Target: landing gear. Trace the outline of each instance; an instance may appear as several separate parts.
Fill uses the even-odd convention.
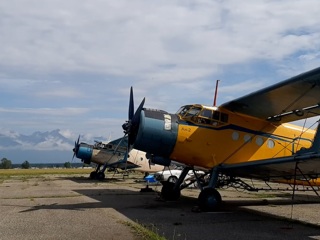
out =
[[[208,186],[201,191],[198,197],[198,201],[199,207],[202,211],[214,211],[218,210],[221,205],[222,201],[222,199],[220,193],[216,190],[217,184],[218,186],[219,174],[219,169],[220,168],[216,167],[211,170],[209,183]]]
[[[167,181],[172,183],[176,183],[178,179],[176,176],[170,176]]]
[[[105,169],[104,167],[101,171],[100,169],[101,165],[99,164],[96,169],[96,170],[91,172],[90,175],[90,179],[96,179],[100,181],[104,180],[105,176],[104,172],[105,170]]]
[[[90,173],[90,179],[96,179],[97,177],[97,173],[98,172],[94,171]]]
[[[105,176],[104,172],[101,171],[97,173],[97,179],[100,181],[104,180]]]
[[[221,197],[220,193],[215,189],[213,188],[204,188],[199,195],[198,199],[198,203],[201,210],[204,211],[214,211],[218,209],[221,205],[222,200]]]
[[[168,179],[168,181],[164,182],[162,182],[163,186],[161,192],[161,196],[164,200],[173,201],[177,200],[180,198],[181,192],[181,185],[183,182],[187,174],[191,168],[189,167],[185,167],[178,178],[174,177]]]
[[[219,168],[217,167],[212,169],[210,173],[209,172],[208,172],[203,175],[199,177],[196,173],[191,167],[185,167],[179,177],[180,178],[175,178],[169,179],[165,182],[162,182],[163,186],[161,192],[161,197],[165,200],[174,201],[180,198],[181,193],[181,189],[187,187],[195,181],[200,186],[198,186],[201,191],[198,197],[198,206],[201,211],[214,211],[218,210],[221,205],[222,201],[221,194],[215,189],[218,187],[219,173]],[[194,175],[196,179],[192,182],[188,184],[183,184],[185,178],[190,170],[194,171]],[[210,175],[208,183],[205,178],[209,173]],[[204,188],[205,184],[207,186]]]
[[[178,200],[180,198],[181,192],[179,187],[175,188],[175,183],[166,181],[168,182],[163,182],[163,186],[161,192],[161,196],[164,200],[173,201]]]

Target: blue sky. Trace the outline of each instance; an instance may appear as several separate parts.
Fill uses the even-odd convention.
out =
[[[80,134],[90,136],[121,137],[123,132],[121,126],[127,117],[130,85],[134,87],[135,101],[136,107],[145,96],[145,107],[162,109],[173,113],[182,105],[192,103],[212,104],[216,79],[220,79],[218,99],[218,105],[228,101],[319,66],[320,54],[320,2],[316,0],[259,0],[239,1],[235,0],[217,1],[202,0],[194,1],[165,0],[161,1],[139,0],[27,0],[0,1],[0,131],[12,130],[24,134],[30,134],[36,131],[49,131],[59,128],[64,135],[75,139]]]

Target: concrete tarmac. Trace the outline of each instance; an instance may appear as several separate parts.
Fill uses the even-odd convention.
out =
[[[247,239],[320,239],[319,199],[314,194],[300,193],[295,196],[294,206],[290,195],[282,192],[272,193],[253,193],[239,192],[235,190],[220,190],[224,202],[222,210],[218,212],[206,213],[196,211],[197,197],[200,191],[196,189],[186,189],[182,191],[182,196],[179,201],[171,202],[162,201],[158,196],[161,186],[151,186],[156,192],[139,192],[146,185],[139,181],[141,176],[130,177],[123,180],[121,174],[114,178],[109,178],[102,182],[93,181],[84,176],[43,175],[31,178],[14,177],[0,182],[0,239],[8,240],[17,239],[143,239],[131,226],[132,222],[140,224],[168,239]]]

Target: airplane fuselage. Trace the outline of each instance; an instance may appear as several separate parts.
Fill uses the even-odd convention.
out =
[[[315,131],[311,130],[304,131],[301,127],[288,124],[277,125],[276,123],[266,120],[264,121],[246,116],[239,115],[223,109],[215,107],[208,107],[196,104],[183,106],[176,114],[170,114],[166,112],[157,110],[145,109],[141,112],[141,121],[135,142],[134,148],[147,152],[155,156],[159,156],[183,163],[190,166],[194,166],[209,169],[220,164],[231,164],[262,159],[289,156],[295,153],[302,148],[307,148],[311,146],[312,141]]]
[[[132,169],[132,166],[135,170],[143,172],[155,172],[163,170],[163,166],[155,164],[149,163],[149,161],[146,157],[146,153],[135,149],[132,149],[128,155],[127,159],[125,159],[126,147],[116,145],[111,143],[107,143],[102,146],[101,144],[97,145],[90,145],[85,143],[81,143],[78,151],[76,156],[81,159],[85,163],[90,164],[91,162],[95,163],[99,165],[107,165],[111,167],[123,166],[125,168],[130,166]],[[128,162],[126,165],[126,160]]]

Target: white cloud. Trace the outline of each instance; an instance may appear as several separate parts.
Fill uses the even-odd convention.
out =
[[[75,0],[13,0],[0,2],[0,97],[1,101],[0,116],[0,126],[23,131],[60,129],[78,134],[113,133],[118,137],[122,132],[121,125],[126,118],[130,85],[134,86],[136,107],[145,95],[147,107],[176,111],[181,104],[192,103],[211,102],[214,89],[214,81],[222,75],[224,83],[219,87],[219,100],[223,102],[255,90],[317,66],[320,58],[320,31],[319,4],[318,0],[309,0],[307,4],[304,0],[220,1],[183,1],[173,0],[155,1],[139,0],[135,1],[123,0],[112,1],[90,0],[79,1]],[[243,67],[243,71],[232,72],[235,66]],[[263,64],[268,65],[268,69],[264,70]],[[260,67],[255,70],[257,61]]]
[[[303,4],[299,1],[248,1],[239,5],[239,1],[213,2],[203,2],[191,1],[185,4],[175,1],[154,2],[146,1],[118,1],[114,3],[110,1],[70,1],[35,1],[31,2],[15,1],[8,3],[2,3],[2,8],[6,10],[3,19],[6,24],[1,27],[5,37],[1,38],[2,52],[0,60],[4,65],[31,67],[34,71],[83,70],[121,75],[137,74],[141,76],[155,66],[165,64],[176,64],[175,70],[183,72],[188,67],[203,69],[205,75],[212,64],[230,64],[245,61],[253,58],[272,59],[280,59],[300,49],[312,49],[312,44],[320,35],[314,32],[319,30],[316,10],[317,2],[312,0],[307,4]],[[291,35],[301,29],[305,29],[305,35]]]
[[[75,98],[80,97],[82,96],[80,92],[75,89],[57,89],[53,90],[45,91],[40,91],[34,94],[39,97],[50,97],[50,98],[54,97],[71,98]]]
[[[61,116],[66,116],[83,114],[88,112],[89,110],[90,109],[82,108],[63,108],[59,109],[49,108],[37,108],[39,109],[31,108],[18,108],[14,109],[10,108],[0,108],[0,112],[7,113],[29,114],[35,114],[44,116],[48,115]]]

